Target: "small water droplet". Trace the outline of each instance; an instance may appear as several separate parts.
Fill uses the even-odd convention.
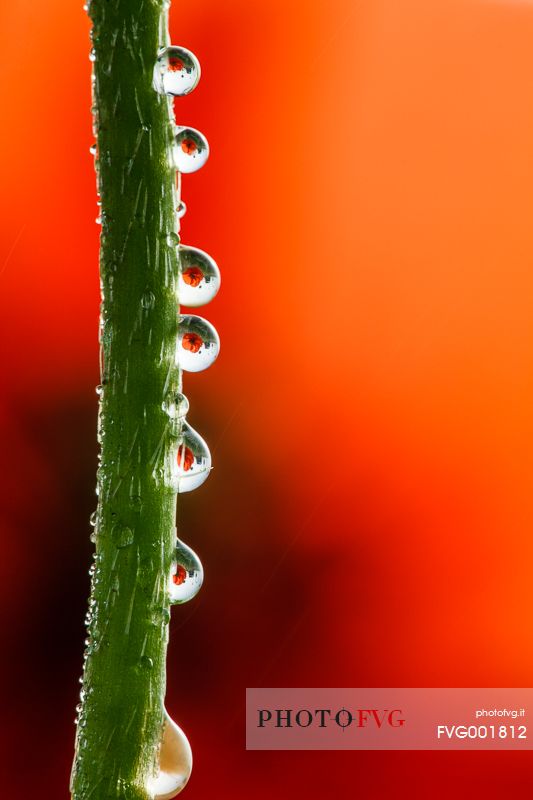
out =
[[[95,527],[97,523],[98,515],[98,513],[96,509],[95,511],[93,511],[90,517],[90,526]]]
[[[91,48],[89,55],[89,59],[91,62],[95,62],[96,58],[96,53],[94,48]]]
[[[154,70],[154,86],[158,92],[172,96],[184,96],[191,92],[198,84],[201,73],[199,61],[193,53],[184,47],[174,46],[168,46],[159,55]]]
[[[140,666],[144,669],[150,670],[152,669],[154,664],[152,658],[148,657],[147,655],[143,655],[140,660]]]
[[[104,388],[102,384],[100,384],[95,387],[95,391],[98,396],[102,396],[103,394]]]
[[[173,476],[173,486],[176,492],[183,493],[192,491],[204,483],[210,473],[211,467],[211,457],[208,446],[202,438],[187,422],[183,422],[180,435]]]
[[[175,139],[173,151],[173,158],[175,168],[182,173],[192,173],[200,169],[206,162],[209,156],[209,146],[207,140],[204,135],[195,129],[181,126],[177,126],[175,130]]]
[[[91,155],[96,156],[97,152],[97,144],[95,143],[90,146],[89,151]]]
[[[134,540],[134,535],[132,529],[126,526],[119,524],[115,524],[112,529],[112,539],[116,547],[120,549],[131,545]]]
[[[179,245],[180,239],[178,234],[174,232],[171,232],[166,235],[166,241],[168,246],[170,247],[174,247],[178,245]]]
[[[189,402],[186,396],[180,392],[170,392],[163,404],[163,409],[172,420],[179,420],[185,418],[189,410]]]
[[[135,511],[139,512],[142,506],[142,497],[139,495],[131,495],[130,497],[130,501],[131,505]]]
[[[220,350],[220,341],[216,329],[204,318],[194,315],[184,315],[179,318],[177,353],[177,362],[184,371],[191,372],[199,372],[209,367],[216,359]]]
[[[169,624],[171,617],[169,609],[167,608],[154,607],[150,616],[151,622],[156,628],[162,625],[165,626]]]
[[[179,287],[179,300],[181,304],[190,307],[198,307],[209,303],[216,295],[220,287],[221,280],[219,268],[214,260],[205,252],[197,248],[184,245],[179,245],[178,250],[180,264]]]
[[[170,604],[179,604],[187,602],[197,595],[202,585],[204,575],[202,565],[198,557],[194,551],[180,540],[177,538],[169,585]]]
[[[185,203],[185,202],[180,200],[179,204],[176,210],[177,214],[177,218],[180,219],[185,215],[187,211],[187,207]]]
[[[141,300],[141,304],[144,309],[151,309],[155,306],[156,298],[154,293],[148,290],[143,293]]]

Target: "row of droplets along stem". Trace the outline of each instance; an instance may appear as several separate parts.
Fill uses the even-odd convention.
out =
[[[185,395],[180,392],[165,400],[164,409],[178,429],[177,449],[173,473],[173,487],[177,494],[189,492],[199,487],[208,478],[211,468],[211,456],[206,442],[186,421],[189,403]],[[159,771],[148,788],[155,800],[169,800],[177,795],[186,785],[192,769],[192,752],[186,736],[166,712],[159,757]],[[221,282],[220,271],[214,259],[200,248],[183,245],[179,239],[176,246],[179,269],[178,282],[178,295],[180,303],[190,308],[202,307],[217,295]],[[209,367],[218,356],[220,347],[219,336],[212,324],[202,317],[194,314],[181,315],[178,307],[178,330],[176,360],[181,372],[199,372]],[[172,97],[186,96],[197,86],[201,73],[200,65],[195,55],[186,48],[172,45],[164,48],[159,52],[154,69],[154,87],[159,93]],[[204,134],[193,128],[175,125],[171,158],[176,171],[176,226],[179,235],[182,219],[187,209],[181,198],[181,175],[196,172],[205,164],[209,156],[209,146]],[[169,584],[170,604],[180,604],[191,600],[200,590],[203,580],[203,567],[196,553],[177,537]]]

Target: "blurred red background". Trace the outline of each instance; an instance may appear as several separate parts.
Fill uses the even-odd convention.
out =
[[[533,785],[529,753],[247,753],[244,748],[244,691],[247,686],[530,686],[533,663],[532,614],[533,328],[533,5],[527,2],[468,0],[316,0],[299,3],[198,0],[171,10],[173,41],[191,48],[202,61],[203,79],[193,95],[176,101],[177,121],[203,130],[213,152],[206,168],[184,180],[183,241],[211,252],[223,270],[223,291],[205,313],[222,335],[222,357],[208,373],[185,376],[192,423],[211,444],[215,469],[207,485],[181,502],[181,535],[202,555],[207,581],[198,599],[172,613],[168,708],[191,739],[196,764],[186,797],[281,799],[361,794],[367,797],[510,797]],[[0,588],[3,653],[3,796],[67,798],[91,553],[88,518],[95,505],[98,286],[95,182],[91,156],[89,22],[79,3],[28,4],[17,1],[0,9],[2,187],[0,225],[0,322],[5,382],[0,402],[2,426],[3,548]]]

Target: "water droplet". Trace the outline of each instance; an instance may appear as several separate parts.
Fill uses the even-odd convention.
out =
[[[175,491],[182,493],[192,491],[201,485],[208,478],[211,468],[211,457],[208,446],[202,438],[187,422],[183,422],[179,438],[179,443],[176,457],[174,479],[173,483]]]
[[[192,753],[190,745],[185,735],[178,725],[173,721],[165,710],[161,744],[159,755],[158,774],[149,781],[148,791],[155,800],[170,800],[182,791],[190,776],[192,769]]]
[[[177,362],[182,369],[188,372],[197,372],[208,368],[217,358],[220,348],[220,342],[218,334],[214,327],[202,317],[194,315],[184,315],[179,318],[177,353]]]
[[[154,293],[148,290],[143,293],[141,300],[141,304],[144,309],[151,309],[154,307],[156,299]]]
[[[189,402],[186,396],[180,392],[170,392],[163,404],[163,409],[172,420],[179,420],[185,418],[189,409]]]
[[[153,667],[153,662],[152,658],[148,657],[147,655],[143,655],[140,660],[140,666],[144,669],[151,670]]]
[[[177,218],[180,219],[185,215],[187,211],[187,207],[185,203],[185,202],[180,200],[179,204],[176,210],[177,214]]]
[[[166,234],[166,241],[169,247],[171,247],[179,245],[180,239],[177,233],[173,232]]]
[[[183,47],[171,46],[166,48],[159,55],[154,70],[154,86],[158,92],[173,96],[184,96],[194,90],[200,80],[201,70],[199,62],[194,53]]]
[[[91,48],[89,55],[89,59],[91,62],[95,62],[96,58],[96,53],[94,48]]]
[[[202,585],[204,576],[202,564],[196,553],[179,539],[177,539],[176,547],[171,572],[171,576],[169,584],[169,592],[171,604],[179,604],[187,602],[197,595]]]
[[[90,525],[93,527],[95,527],[97,523],[97,510],[93,511],[90,517]]]
[[[98,396],[102,396],[104,391],[104,388],[102,384],[100,384],[95,387],[95,391]]]
[[[180,264],[179,289],[179,300],[183,305],[191,307],[198,307],[209,303],[216,295],[220,287],[221,280],[220,272],[216,263],[209,255],[200,249],[184,245],[180,245],[178,249]]]
[[[97,144],[95,143],[90,146],[89,151],[91,155],[96,156],[97,152]]]
[[[130,495],[130,503],[134,510],[135,511],[137,512],[141,510],[143,504],[141,495]]]
[[[196,171],[202,167],[206,162],[209,156],[209,146],[207,141],[203,134],[192,128],[177,126],[175,129],[175,141],[173,151],[174,167],[182,173],[191,173]]]
[[[171,617],[170,610],[167,608],[161,608],[157,606],[153,606],[150,610],[148,618],[150,622],[154,627],[162,629],[169,624]]]
[[[126,526],[119,524],[115,524],[112,529],[112,538],[116,547],[120,549],[131,545],[134,540],[134,535],[132,529]]]

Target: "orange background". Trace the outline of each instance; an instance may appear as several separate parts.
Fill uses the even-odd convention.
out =
[[[190,737],[196,762],[187,798],[413,797],[508,797],[533,786],[529,753],[247,753],[244,749],[244,689],[252,686],[530,686],[533,667],[532,608],[533,434],[533,4],[508,0],[312,0],[306,3],[197,0],[172,8],[173,40],[192,49],[202,62],[203,78],[193,95],[176,101],[177,121],[203,130],[211,144],[212,157],[202,172],[184,177],[183,241],[212,253],[223,270],[223,291],[203,313],[222,334],[221,358],[206,374],[185,376],[191,422],[211,445],[215,469],[207,485],[181,501],[181,536],[202,554],[207,582],[196,600],[172,613],[168,708]],[[98,294],[95,182],[91,155],[89,22],[78,2],[25,3],[17,1],[0,10],[1,92],[0,339],[5,376],[0,408],[2,427],[3,547],[0,587],[5,709],[2,748],[7,771],[2,784],[5,797],[66,798],[82,652],[90,552],[88,516],[94,507]]]

